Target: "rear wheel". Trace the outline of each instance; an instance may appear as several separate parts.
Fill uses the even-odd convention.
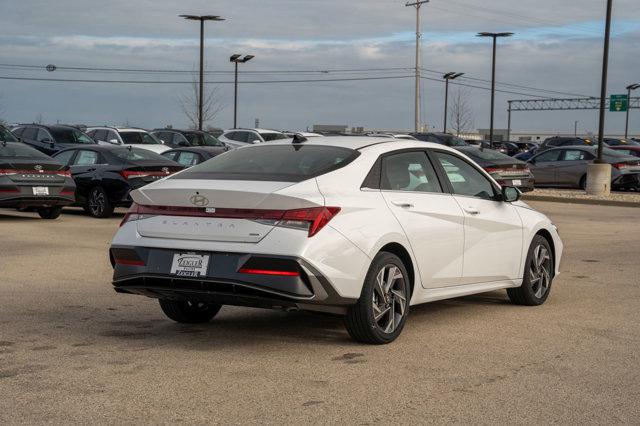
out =
[[[360,342],[374,344],[384,344],[392,342],[399,336],[404,326],[409,310],[410,287],[409,276],[403,263],[398,257],[390,253],[381,252],[374,259],[366,277],[361,295],[357,303],[350,308],[345,318],[345,323],[347,330],[352,338]]]
[[[222,306],[219,304],[212,304],[200,302],[178,301],[167,299],[159,299],[159,303],[161,308],[167,317],[177,322],[195,324],[208,322],[218,313]]]
[[[62,207],[49,207],[47,208],[39,208],[38,207],[37,212],[42,219],[56,219],[60,216],[62,209]]]
[[[111,216],[114,210],[114,207],[109,200],[106,191],[102,187],[98,186],[92,188],[86,201],[85,210],[87,212],[92,216],[96,218],[106,218]]]
[[[579,185],[580,189],[585,190],[586,188],[586,180],[587,178],[585,174],[584,176],[582,176],[579,182]]]
[[[550,291],[553,278],[553,253],[547,240],[540,235],[536,235],[533,239],[526,259],[524,276],[522,285],[517,288],[511,288],[507,289],[507,293],[510,299],[513,303],[522,305],[535,306],[543,304],[546,300]]]

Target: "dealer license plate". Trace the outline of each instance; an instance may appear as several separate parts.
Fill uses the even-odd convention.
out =
[[[48,196],[49,194],[49,188],[47,187],[33,187],[32,190],[33,190],[33,194],[37,196]]]
[[[520,186],[522,185],[522,181],[518,179],[514,180],[512,180],[512,185],[515,186]]]
[[[185,277],[194,277],[194,278],[206,276],[209,262],[209,255],[204,255],[193,253],[174,253],[170,274]]]

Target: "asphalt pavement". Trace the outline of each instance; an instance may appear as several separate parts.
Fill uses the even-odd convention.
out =
[[[33,214],[0,209],[0,423],[100,423],[215,423],[220,424],[383,423],[639,423],[640,415],[640,216],[638,208],[531,202],[557,224],[566,247],[561,272],[545,305],[534,308],[511,305],[504,290],[413,307],[403,334],[393,345],[371,346],[352,343],[339,318],[322,315],[227,307],[208,325],[180,325],[165,318],[156,301],[140,296],[115,294],[110,284],[111,270],[106,250],[122,216],[101,220],[85,216],[78,210],[69,210],[56,221],[41,220]]]

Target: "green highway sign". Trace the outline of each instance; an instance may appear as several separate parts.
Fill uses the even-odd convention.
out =
[[[610,95],[610,112],[626,112],[628,108],[628,98],[626,94],[619,95]]]

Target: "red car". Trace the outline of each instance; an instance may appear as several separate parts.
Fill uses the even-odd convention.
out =
[[[613,150],[620,151],[624,154],[627,155],[631,156],[640,157],[640,145],[620,145],[616,146],[609,146],[608,148]]]

